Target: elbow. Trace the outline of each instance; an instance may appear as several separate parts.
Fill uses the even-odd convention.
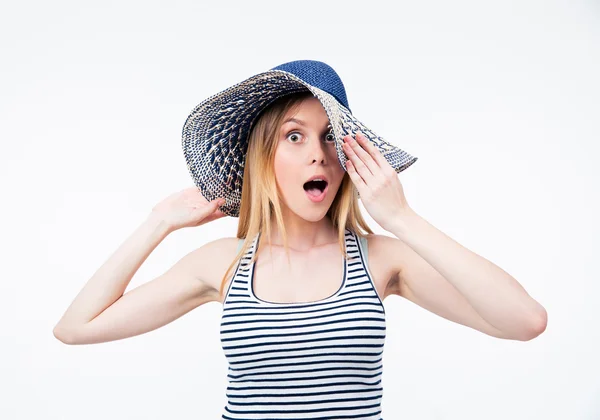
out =
[[[537,337],[543,333],[546,329],[547,325],[547,311],[541,306],[540,309],[536,315],[530,317],[526,324],[529,327],[525,329],[523,338],[522,336],[520,341],[529,341]]]
[[[60,325],[55,326],[53,330],[53,334],[55,338],[65,344],[71,345],[76,344],[73,333],[67,328],[59,324]]]

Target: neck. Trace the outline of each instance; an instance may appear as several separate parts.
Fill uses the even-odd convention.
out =
[[[306,251],[321,246],[337,242],[337,233],[330,218],[326,216],[316,221],[310,221],[302,218],[296,215],[292,217],[288,215],[284,215],[284,223],[287,236],[288,247],[295,251]],[[271,242],[273,246],[279,246],[283,247],[283,239],[274,217],[271,220]],[[269,243],[265,238],[260,240]]]

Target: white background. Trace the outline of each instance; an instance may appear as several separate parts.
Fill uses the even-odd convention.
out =
[[[221,2],[214,1],[3,2],[0,11],[0,81],[1,283],[0,419],[218,419],[225,402],[227,365],[219,341],[220,304],[212,302],[158,330],[126,340],[86,346],[68,346],[53,338],[52,328],[85,282],[147,215],[153,205],[171,193],[192,185],[181,151],[181,129],[190,110],[203,99],[257,73],[295,59],[316,59],[330,64],[344,80],[352,113],[383,137],[420,158],[400,178],[411,206],[434,226],[511,273],[550,314],[546,332],[530,342],[500,340],[444,320],[397,296],[385,300],[388,324],[385,354],[383,417],[387,420],[508,419],[600,419],[599,317],[600,313],[598,143],[600,136],[600,6],[597,1],[465,1],[327,2],[323,1]],[[134,277],[128,290],[155,278],[187,252],[219,237],[235,235],[238,218],[225,218],[201,227],[174,232],[155,250]],[[388,234],[365,213],[376,233]]]

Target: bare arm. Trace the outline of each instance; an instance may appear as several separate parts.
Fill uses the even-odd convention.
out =
[[[211,253],[207,250],[216,248],[215,241],[189,253],[161,276],[124,294],[129,283],[136,272],[150,254],[170,232],[183,226],[178,219],[197,225],[219,217],[216,202],[196,208],[191,217],[181,210],[182,192],[167,204],[172,207],[175,199],[177,223],[172,219],[164,218],[164,212],[152,212],[147,218],[91,277],[73,301],[53,330],[56,339],[68,344],[85,344],[103,342],[120,339],[150,331],[170,322],[206,301],[215,300],[218,291],[199,278],[199,262],[208,261],[203,254]]]

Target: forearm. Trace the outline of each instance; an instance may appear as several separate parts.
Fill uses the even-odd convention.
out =
[[[528,294],[518,281],[496,265],[466,248],[433,226],[410,209],[402,215],[392,232],[421,256],[454,286],[469,302],[474,309],[490,324],[502,331],[515,336],[529,336],[532,330],[545,329],[545,309]]]
[[[168,234],[170,230],[161,219],[151,213],[103,264],[88,281],[68,308],[55,328],[55,332],[67,330],[72,326],[80,326],[92,320],[122,296],[134,275],[146,259]]]

